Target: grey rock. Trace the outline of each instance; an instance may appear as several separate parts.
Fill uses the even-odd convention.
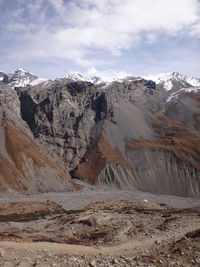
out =
[[[126,190],[141,190],[156,193],[160,193],[194,197],[200,197],[200,168],[198,156],[200,152],[198,138],[200,138],[199,119],[200,108],[198,102],[199,91],[191,93],[181,90],[182,82],[178,80],[178,76],[174,74],[173,87],[171,91],[164,90],[162,82],[157,85],[152,81],[131,78],[119,82],[115,81],[107,85],[103,84],[96,85],[89,82],[79,81],[75,82],[69,79],[60,79],[35,86],[19,87],[11,91],[5,83],[1,83],[1,91],[0,106],[2,110],[1,117],[4,121],[6,117],[24,131],[40,145],[46,153],[51,155],[65,165],[65,172],[69,171],[72,176],[93,183],[97,183],[104,188],[111,187]],[[172,94],[176,95],[175,99],[168,101]],[[191,86],[186,81],[184,87]],[[54,177],[50,175],[52,181]],[[102,146],[102,137],[104,141]]]

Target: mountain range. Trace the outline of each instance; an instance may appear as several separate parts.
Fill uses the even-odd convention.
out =
[[[108,84],[115,81],[121,82],[126,81],[131,81],[137,79],[142,79],[151,80],[158,84],[162,84],[166,90],[171,90],[178,82],[180,87],[186,88],[189,87],[196,87],[200,86],[200,78],[195,78],[190,76],[186,76],[181,74],[177,72],[162,73],[155,75],[150,75],[142,77],[136,77],[129,74],[125,75],[119,74],[117,73],[109,75],[105,75],[100,73],[97,75],[84,75],[80,73],[76,72],[71,72],[64,76],[55,80],[64,79],[69,81],[78,82],[90,82],[94,84]],[[11,73],[7,73],[1,70],[0,71],[0,80],[8,84],[11,88],[20,87],[25,87],[29,85],[33,86],[48,81],[53,81],[48,79],[40,78],[34,74],[21,68]]]
[[[86,77],[78,73],[71,73],[63,77],[52,80],[41,79],[36,75],[22,69],[18,69],[10,75],[0,70],[0,194],[15,194],[73,190],[82,190],[81,186],[74,182],[72,178],[77,178],[100,187],[121,189],[133,191],[137,190],[185,196],[200,197],[200,79],[182,75],[176,72],[143,77],[128,76],[123,78],[116,75],[106,79],[102,77]]]

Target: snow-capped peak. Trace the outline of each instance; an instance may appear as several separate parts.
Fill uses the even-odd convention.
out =
[[[81,81],[92,82],[90,83],[97,84],[104,83],[105,81],[104,79],[99,76],[95,76],[84,74],[82,74],[78,72],[70,72],[70,73],[64,76],[64,78],[74,82]]]
[[[83,81],[90,82],[94,84],[105,84],[110,83],[116,81],[121,82],[127,79],[128,80],[133,79],[133,77],[129,74],[124,72],[116,73],[108,71],[100,72],[96,71],[94,72],[87,72],[82,74],[78,72],[71,72],[63,77],[63,78],[67,79],[71,81]]]
[[[82,74],[81,74],[77,72],[72,72],[68,73],[68,74],[64,76],[64,78],[74,81],[84,81],[85,79]]]
[[[124,72],[115,72],[111,70],[105,71],[98,71],[94,68],[82,74],[78,72],[71,72],[63,77],[57,79],[67,79],[68,81],[72,81],[76,82],[79,81],[83,81],[90,82],[96,85],[106,86],[111,83],[116,81],[120,83],[124,82],[128,83],[136,80],[143,79],[150,80],[154,81],[157,85],[161,85],[165,90],[169,91],[173,89],[178,90],[182,88],[196,87],[200,87],[200,79],[189,76],[183,75],[177,72],[172,72],[162,73],[154,75],[151,75],[140,77]],[[9,84],[12,88],[19,87],[24,87],[28,85],[35,86],[48,80],[40,78],[34,74],[22,68],[19,68],[12,73],[8,74],[7,75],[4,71],[0,71],[0,81]]]
[[[28,85],[34,80],[38,79],[39,78],[35,75],[28,72],[21,68],[19,69],[17,69],[13,74],[9,74],[8,77],[8,84],[12,87],[24,87]]]
[[[191,86],[200,86],[200,79],[199,79],[192,77],[183,75],[177,72],[170,72],[166,73],[162,73],[155,75],[149,75],[145,77],[145,79],[152,80],[158,84],[163,84],[164,88],[168,91],[174,88],[175,84],[179,83],[179,86],[186,87],[184,88]]]
[[[11,88],[20,87],[25,87],[28,85],[33,85],[31,86],[37,85],[47,80],[45,79],[39,78],[34,74],[23,69],[24,68],[20,68],[11,73],[7,74],[2,72],[4,74],[0,76],[0,81],[2,81],[8,84]]]
[[[132,81],[136,79],[140,79],[143,77],[137,77],[128,73],[122,72],[116,73],[112,71],[104,71],[102,72],[95,71],[91,72],[82,74],[78,72],[72,72],[63,77],[73,81],[85,81],[90,82],[96,84],[100,84],[105,83],[107,84],[115,81],[120,82],[127,81]],[[145,79],[154,81],[157,85],[162,84],[165,89],[165,90],[169,91],[173,89],[175,87],[181,87],[186,88],[192,86],[197,87],[195,86],[200,86],[200,79],[199,79],[192,77],[183,75],[177,72],[168,72],[166,73],[160,73],[160,74],[144,76],[143,78]]]

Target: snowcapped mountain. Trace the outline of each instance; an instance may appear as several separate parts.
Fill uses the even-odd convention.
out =
[[[131,82],[135,80],[142,79],[150,80],[154,81],[157,85],[159,85],[163,86],[165,90],[169,91],[173,89],[187,88],[192,87],[199,87],[200,85],[200,79],[188,76],[183,75],[177,72],[162,73],[155,75],[150,75],[142,77],[136,77],[132,75],[128,74],[122,73],[119,74],[115,73],[111,75],[107,75],[99,73],[95,76],[89,75],[84,75],[80,73],[76,72],[72,72],[63,77],[65,79],[76,82],[79,81],[85,81],[90,82],[97,85],[102,84],[107,84],[111,83],[115,81],[120,82]]]
[[[86,75],[76,72],[70,72],[70,73],[64,76],[63,78],[73,82],[82,81],[90,82],[94,84],[99,84],[107,82],[106,80],[100,77],[96,76],[90,76]]]
[[[18,69],[12,74],[8,75],[8,82],[11,87],[24,87],[28,85],[33,81],[39,78],[35,75],[26,71],[23,69]]]
[[[130,74],[126,73],[95,73],[95,75],[91,75],[83,74],[76,72],[71,72],[63,77],[63,78],[73,82],[82,81],[90,82],[97,85],[102,84],[106,84],[111,83],[116,81],[119,82],[128,81],[130,82],[137,79],[143,79],[140,77],[131,76]]]
[[[168,103],[172,101],[177,101],[182,94],[192,92],[199,92],[200,90],[200,79],[189,76],[186,76],[181,74],[177,72],[170,72],[168,73],[162,73],[155,75],[150,75],[145,77],[145,79],[152,80],[159,86],[163,87],[165,90],[169,92],[168,97],[166,100],[167,104]]]
[[[167,91],[175,90],[176,91],[180,90],[184,90],[184,88],[191,88],[195,87],[196,88],[200,87],[200,79],[189,76],[186,76],[176,72],[161,73],[156,75],[150,75],[142,77],[137,77],[124,72],[117,73],[107,71],[109,72],[95,72],[90,74],[86,73],[82,74],[78,72],[71,72],[61,78],[55,80],[65,80],[68,82],[84,82],[84,81],[93,83],[93,84],[102,86],[106,86],[114,82],[122,83],[123,82],[130,83],[130,82],[142,79],[150,80],[154,81],[157,85],[162,87]],[[44,83],[47,79],[40,78],[34,74],[25,70],[21,68],[13,72],[8,74],[1,70],[0,71],[0,82],[4,82],[8,84],[11,88],[20,87],[25,87],[28,85],[35,86],[39,84]]]
[[[160,84],[164,86],[164,88],[168,91],[172,90],[172,89],[177,87],[181,88],[196,87],[200,86],[200,79],[188,76],[183,75],[177,72],[171,72],[167,73],[162,73],[155,75],[151,75],[144,77],[145,79],[152,80],[158,85]]]
[[[45,81],[46,81],[46,79],[38,78],[38,76],[21,68],[13,72],[8,74],[2,71],[0,71],[0,81],[7,83],[11,88],[20,87],[25,87],[28,85],[33,85],[31,86],[37,85]]]
[[[86,80],[81,73],[75,72],[71,72],[69,73],[62,78],[65,78],[71,81],[85,81]]]

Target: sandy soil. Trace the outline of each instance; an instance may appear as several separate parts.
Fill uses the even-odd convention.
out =
[[[180,209],[169,208],[165,205],[161,205],[154,202],[147,202],[120,200],[109,200],[91,204],[86,207],[79,210],[65,210],[61,205],[51,201],[33,201],[29,200],[9,203],[4,202],[0,204],[0,266],[118,266],[200,266],[200,208]]]

